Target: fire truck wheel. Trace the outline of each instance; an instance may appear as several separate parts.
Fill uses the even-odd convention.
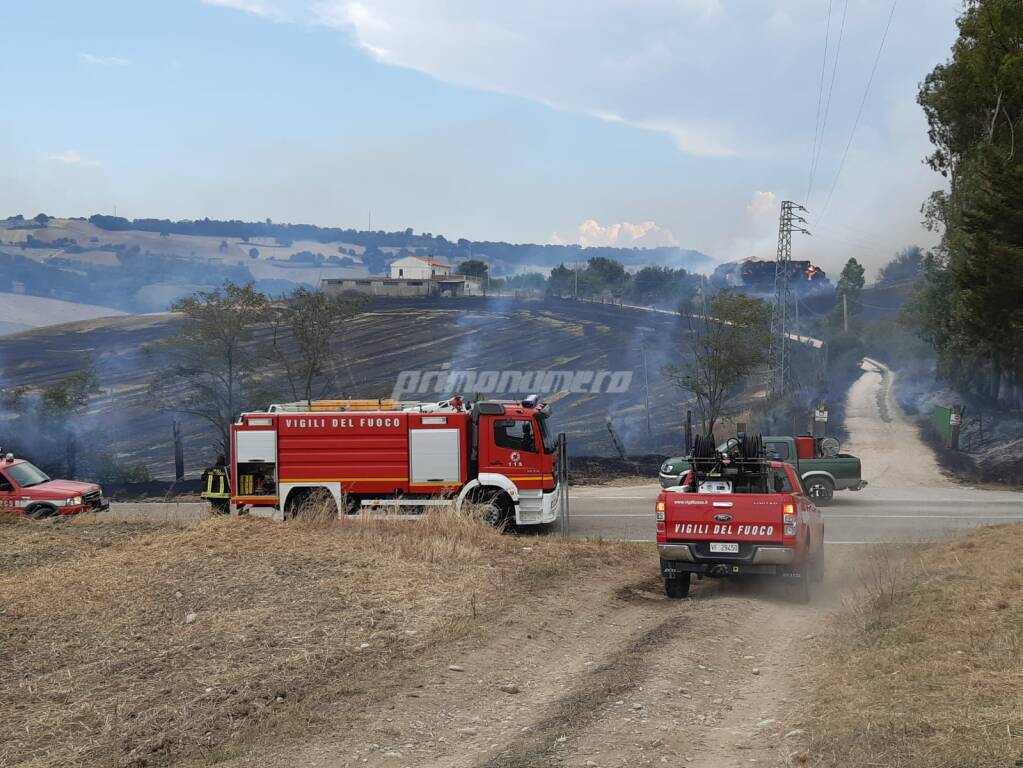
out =
[[[484,497],[479,503],[477,509],[481,520],[491,526],[497,528],[501,528],[508,524],[512,515],[512,506],[511,499],[503,492],[496,492]]]
[[[336,518],[338,514],[337,506],[332,494],[323,489],[306,489],[295,491],[289,495],[285,508],[285,519],[292,519],[302,516],[314,516],[318,519],[322,518],[327,519]]]
[[[691,573],[685,573],[674,578],[666,579],[664,581],[665,592],[668,598],[673,599],[682,599],[688,597],[691,583]]]
[[[834,486],[831,481],[824,477],[814,477],[806,481],[806,489],[808,494],[817,506],[827,506],[831,503],[834,493]]]

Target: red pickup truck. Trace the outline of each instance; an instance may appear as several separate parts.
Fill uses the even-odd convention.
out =
[[[66,480],[56,480],[52,479],[28,461],[17,459],[10,453],[4,455],[0,452],[0,512],[20,514],[35,518],[41,518],[59,514],[66,515],[87,511],[101,511],[109,509],[109,503],[103,496],[101,488],[95,484]]]
[[[821,513],[806,493],[792,465],[760,458],[745,459],[738,455],[719,454],[716,458],[697,459],[681,486],[661,492],[656,503],[656,537],[666,594],[674,600],[688,596],[691,576],[734,577],[769,575],[786,578],[794,600],[806,603],[810,597],[810,583],[823,577],[823,522]]]

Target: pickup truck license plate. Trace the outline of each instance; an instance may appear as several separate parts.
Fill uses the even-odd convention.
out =
[[[739,551],[739,543],[710,542],[710,553],[726,553],[737,554]]]

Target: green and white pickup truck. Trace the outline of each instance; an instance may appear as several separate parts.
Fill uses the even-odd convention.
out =
[[[763,440],[769,458],[774,457],[795,467],[803,482],[807,494],[819,505],[828,505],[836,490],[859,491],[868,484],[861,476],[861,462],[857,457],[839,452],[837,440],[833,438],[816,439],[809,436],[792,437],[786,436],[765,436]],[[662,488],[679,486],[690,467],[685,457],[674,457],[666,460],[660,467],[659,478]],[[722,451],[727,450],[727,441],[718,448]]]

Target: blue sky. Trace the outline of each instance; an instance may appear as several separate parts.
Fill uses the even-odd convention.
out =
[[[0,64],[6,76],[0,111],[0,214],[86,215],[114,210],[124,216],[245,218],[363,227],[371,210],[374,228],[422,230],[478,239],[654,245],[672,243],[703,250],[719,260],[773,255],[778,205],[785,197],[804,202],[809,178],[829,5],[831,22],[824,92],[831,100],[810,206],[815,238],[796,243],[796,253],[833,269],[852,254],[875,266],[904,244],[932,242],[920,226],[920,203],[941,181],[921,163],[928,150],[925,122],[915,102],[916,84],[949,51],[959,0],[900,0],[843,172],[835,179],[892,4],[890,0],[536,0],[502,4],[465,0],[164,0],[84,3],[44,1],[6,6]]]

